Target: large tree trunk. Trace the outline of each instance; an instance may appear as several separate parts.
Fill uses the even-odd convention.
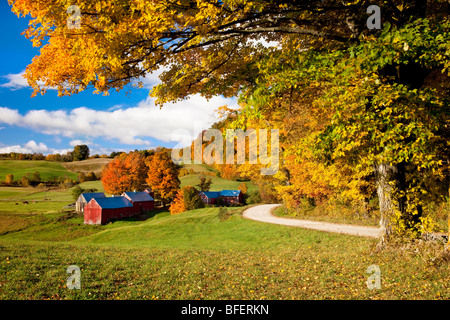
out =
[[[385,163],[375,165],[375,171],[377,183],[377,192],[379,200],[380,220],[380,226],[382,230],[381,235],[380,244],[384,244],[393,235],[392,225],[391,221],[394,213],[394,202],[393,187],[392,182],[395,182],[396,171],[395,167]]]
[[[400,213],[400,218],[405,224],[406,228],[412,229],[416,227],[422,214],[422,207],[419,205],[412,209],[412,203],[408,203],[407,200],[408,184],[406,180],[406,175],[407,171],[406,164],[402,162],[397,164],[391,165],[384,163],[376,165],[375,170],[377,185],[377,192],[379,200],[380,214],[380,225],[382,232],[380,242],[381,246],[391,239],[394,234],[393,226],[394,220],[393,221],[394,212]]]

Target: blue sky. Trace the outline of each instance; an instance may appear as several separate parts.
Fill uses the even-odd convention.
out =
[[[159,82],[157,74],[152,74],[143,79],[145,87],[141,89],[134,89],[127,95],[125,90],[119,92],[111,91],[109,96],[94,94],[90,90],[68,97],[58,97],[56,90],[48,90],[46,94],[31,98],[32,90],[21,76],[27,65],[31,63],[33,57],[39,54],[39,48],[33,48],[31,42],[21,34],[28,26],[28,18],[19,18],[11,12],[6,0],[2,0],[0,4],[0,74],[0,153],[15,152],[65,153],[72,150],[76,144],[87,144],[91,150],[91,154],[109,154],[113,151],[127,151],[137,149],[148,149],[160,146],[173,147],[178,145],[181,139],[185,142],[199,133],[201,129],[207,129],[216,119],[215,110],[220,106],[236,107],[236,99],[228,99],[218,96],[208,101],[197,95],[180,102],[167,104],[161,109],[155,106],[148,94],[152,86]]]

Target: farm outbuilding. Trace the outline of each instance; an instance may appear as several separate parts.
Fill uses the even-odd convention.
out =
[[[140,192],[133,191],[135,192],[125,192],[121,195],[128,199],[133,205],[136,211],[136,212],[143,213],[153,210],[154,210],[154,200],[149,193],[149,192],[144,191]]]
[[[219,198],[223,203],[230,205],[229,204],[243,203],[243,195],[241,191],[239,190],[224,190],[220,191],[204,191],[200,192],[200,198],[201,196],[203,202],[207,204],[216,204]]]
[[[243,195],[241,191],[239,190],[223,190],[220,192],[220,196],[221,200],[227,204],[230,204],[243,203]]]
[[[148,193],[154,200],[154,192],[150,189],[145,189],[144,192]]]
[[[101,192],[96,192],[92,193],[81,193],[76,202],[76,208],[75,208],[77,212],[83,212],[84,210],[84,208],[91,199],[96,198],[106,198],[105,194]]]
[[[127,198],[123,197],[107,197],[103,198],[92,198],[89,202],[84,208],[84,224],[104,224],[112,219],[116,219],[125,217],[129,217],[141,213],[136,211],[136,210],[131,202]]]
[[[220,192],[216,191],[204,191],[200,192],[200,197],[201,197],[203,202],[207,204],[215,204],[220,196]]]

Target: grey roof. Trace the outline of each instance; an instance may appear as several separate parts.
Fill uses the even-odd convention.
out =
[[[121,197],[96,198],[94,199],[99,205],[102,209],[112,209],[129,207],[133,207],[133,205],[129,200],[124,197],[119,196]]]
[[[144,192],[125,192],[121,195],[124,196],[126,196],[128,198],[133,202],[141,202],[154,201],[154,200],[147,192],[143,191]]]

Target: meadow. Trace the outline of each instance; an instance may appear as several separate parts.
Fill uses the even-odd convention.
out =
[[[84,226],[82,216],[65,213],[49,213],[41,215],[11,215],[10,219],[24,219],[20,229],[1,233],[0,238],[0,299],[252,299],[450,299],[448,256],[440,255],[441,249],[437,244],[422,244],[412,248],[388,248],[380,253],[375,250],[376,240],[268,224],[247,220],[240,216],[245,207],[228,208],[230,214],[227,220],[218,219],[218,208],[204,208],[172,216],[167,211],[161,210],[153,213],[144,219],[131,218],[115,221],[103,226]],[[66,268],[73,263],[81,268],[81,290],[69,290],[66,286]],[[380,290],[369,290],[366,284],[368,267],[375,264],[381,268],[382,286]]]
[[[240,184],[243,182],[247,185],[247,193],[255,190],[258,188],[250,181],[240,181],[230,180],[224,179],[220,177],[206,175],[205,177],[208,179],[210,178],[212,182],[211,186],[210,191],[233,190],[237,190]],[[198,179],[203,175],[200,173],[193,174],[187,175],[180,177],[181,184],[180,187],[183,187],[188,185],[193,186],[197,186],[200,180]]]
[[[88,174],[93,171],[98,177],[103,169],[112,159],[108,158],[92,158],[94,159],[89,159],[80,161],[68,162],[62,163],[62,165],[70,171],[78,173],[83,173]]]
[[[83,215],[61,210],[64,206],[72,202],[71,189],[44,191],[32,188],[16,188],[2,187],[0,191],[0,299],[146,299],[231,299],[270,300],[323,299],[450,299],[450,279],[449,256],[443,253],[443,245],[433,242],[391,246],[380,252],[375,249],[377,240],[373,239],[269,224],[243,219],[242,212],[249,206],[228,208],[226,218],[220,216],[218,207],[209,207],[174,215],[162,208],[146,215],[114,221],[102,226],[83,225]],[[66,285],[67,276],[66,269],[70,264],[81,267],[81,290],[69,290]],[[381,268],[381,289],[369,290],[366,283],[369,275],[366,268],[375,264]],[[213,183],[212,190],[234,189],[241,183],[211,176]],[[197,184],[200,173],[180,177],[183,184]],[[103,192],[101,181],[90,181],[80,185],[85,188],[96,188]],[[249,189],[255,187],[247,182]]]
[[[14,180],[17,181],[23,176],[27,174],[31,175],[35,172],[38,171],[42,180],[45,181],[52,179],[56,179],[59,177],[66,177],[75,180],[77,179],[77,173],[71,171],[66,168],[59,162],[53,162],[42,160],[31,161],[29,160],[0,160],[0,181],[5,181],[6,175],[10,174],[14,174]]]

